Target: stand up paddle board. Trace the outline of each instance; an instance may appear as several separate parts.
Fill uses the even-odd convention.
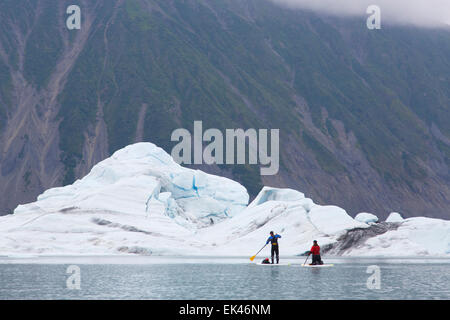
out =
[[[272,264],[266,264],[259,262],[260,263],[256,263],[256,265],[269,266],[288,266],[292,265],[290,263],[286,263]]]
[[[320,268],[329,267],[333,267],[334,265],[335,264],[331,264],[315,265],[303,264],[300,266],[305,267]]]

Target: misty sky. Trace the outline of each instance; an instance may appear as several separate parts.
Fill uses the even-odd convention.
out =
[[[431,27],[442,25],[444,23],[450,24],[450,0],[270,0],[276,3],[284,4],[289,6],[334,14],[341,16],[349,15],[354,16],[369,16],[366,12],[368,5],[376,5],[380,7],[381,11],[381,20],[391,23],[408,24],[413,24],[418,26]]]

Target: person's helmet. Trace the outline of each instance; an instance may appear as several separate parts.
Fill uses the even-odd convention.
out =
[[[317,243],[317,240],[314,240],[313,243]]]
[[[272,231],[270,231],[270,234],[273,235],[275,233]]]

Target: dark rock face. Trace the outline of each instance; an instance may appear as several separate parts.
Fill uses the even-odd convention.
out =
[[[230,177],[244,184],[253,196],[265,185],[298,189],[318,204],[334,204],[346,209],[353,216],[360,212],[373,212],[382,219],[391,211],[401,212],[405,217],[420,215],[448,219],[450,208],[450,31],[385,26],[380,32],[369,31],[359,19],[336,19],[276,6],[271,1],[249,0],[205,1],[107,0],[78,0],[82,14],[82,30],[66,30],[66,8],[73,3],[67,0],[4,0],[0,5],[0,214],[10,213],[19,203],[31,202],[46,189],[70,183],[88,173],[92,166],[126,145],[140,141],[152,142],[170,152],[175,143],[170,141],[171,132],[179,127],[192,131],[194,120],[202,120],[204,128],[231,128],[280,129],[280,170],[278,175],[261,177],[257,166],[195,166],[206,172]]]
[[[367,228],[357,228],[349,230],[337,240],[337,243],[325,246],[322,247],[322,252],[327,254],[334,255],[340,255],[344,253],[349,249],[358,247],[364,244],[364,242],[370,238],[380,235],[392,230],[396,230],[402,223],[392,223],[382,222],[380,223],[372,224]]]

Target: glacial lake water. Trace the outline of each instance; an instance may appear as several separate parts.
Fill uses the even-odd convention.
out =
[[[301,267],[305,257],[290,257],[280,261],[291,265],[263,266],[250,263],[248,257],[224,258],[144,257],[0,257],[0,299],[189,299],[223,300],[240,299],[255,299],[259,300],[272,299],[323,299],[450,299],[450,259],[400,258],[396,259],[372,258],[324,258],[325,262],[335,264],[330,268],[309,268]],[[79,269],[79,278],[67,284],[68,280],[73,274],[67,273],[69,265]],[[368,281],[369,277],[376,277],[376,272],[367,273],[369,266],[377,266],[379,273],[378,281]],[[80,289],[72,288],[79,283]],[[379,282],[379,290],[375,287]]]

